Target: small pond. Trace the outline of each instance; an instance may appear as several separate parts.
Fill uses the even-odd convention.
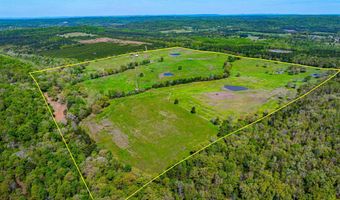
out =
[[[174,57],[180,56],[182,54],[178,53],[171,53],[170,55]]]
[[[316,78],[320,78],[322,76],[319,74],[315,73],[311,75],[312,77]]]
[[[248,90],[248,88],[241,86],[233,86],[228,85],[224,86],[224,88],[230,90],[235,91],[239,91]]]
[[[163,73],[164,78],[165,77],[169,77],[174,76],[174,74],[170,72],[167,72]]]

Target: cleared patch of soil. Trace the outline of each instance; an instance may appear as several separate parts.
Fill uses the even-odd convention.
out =
[[[103,119],[101,122],[97,123],[95,123],[92,121],[85,124],[88,128],[95,141],[100,140],[98,139],[104,135],[100,135],[102,134],[107,134],[111,137],[113,142],[120,148],[123,149],[127,149],[129,146],[129,140],[127,135],[123,133],[120,129],[116,128],[112,123],[112,122],[106,119]]]
[[[272,91],[262,90],[248,90],[240,92],[226,91],[205,93],[199,98],[209,105],[214,107],[218,110],[236,110],[239,112],[246,113],[251,112],[257,109],[257,107],[265,103],[272,98],[276,98],[280,97],[285,96],[290,92],[284,88],[279,88]]]
[[[147,43],[139,41],[126,40],[116,39],[104,37],[105,38],[100,38],[85,40],[80,40],[79,42],[83,44],[87,44],[104,43],[110,43],[108,42],[115,43],[125,45],[138,45],[149,44],[151,43]]]
[[[212,92],[208,93],[205,93],[205,95],[209,98],[214,100],[218,100],[231,99],[235,97],[235,95],[230,92]]]
[[[15,179],[16,184],[17,183],[18,184],[22,191],[22,194],[26,195],[27,193],[27,188],[25,184],[21,181],[20,180],[17,176]]]
[[[214,70],[215,67],[212,65],[210,65],[209,68],[210,71]]]
[[[68,38],[77,37],[93,37],[96,35],[92,34],[85,33],[79,32],[71,32],[73,33],[68,33],[61,35],[57,35],[60,37]]]
[[[286,54],[291,53],[293,52],[289,50],[277,49],[270,49],[267,51],[275,53],[281,53]]]
[[[51,97],[50,98],[46,92],[44,95],[46,98],[49,104],[53,107],[54,113],[53,113],[55,118],[57,122],[66,122],[66,118],[65,111],[67,110],[67,106],[66,104],[62,104],[56,101],[53,101],[53,99]]]

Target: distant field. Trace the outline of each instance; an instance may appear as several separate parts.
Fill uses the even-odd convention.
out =
[[[80,32],[72,32],[70,33],[62,34],[63,35],[59,35],[57,36],[67,38],[82,37],[93,37],[97,35],[91,34]]]
[[[144,50],[146,48],[142,45],[124,45],[112,43],[96,43],[92,44],[83,44],[68,46],[64,48],[60,49],[50,50],[42,52],[39,53],[42,55],[63,58],[74,58],[80,60],[90,60],[114,55],[115,54],[117,55],[129,52]]]
[[[115,63],[111,60],[106,61],[102,61],[92,64],[85,69],[88,70],[99,70],[97,69],[102,63],[105,69],[116,69],[122,64],[127,62],[127,60],[138,61],[145,59],[150,59],[152,63],[135,68],[137,69],[130,70],[114,75],[92,80],[90,80],[83,82],[79,85],[91,94],[96,95],[98,92],[106,94],[109,90],[114,90],[124,92],[133,91],[137,89],[142,89],[149,88],[154,84],[172,80],[195,77],[209,77],[215,75],[223,75],[223,64],[228,57],[225,55],[218,55],[194,52],[182,49],[176,50],[155,52],[138,55],[138,59],[133,55],[129,57],[120,57]],[[170,53],[180,53],[180,56],[171,56]],[[158,61],[161,57],[165,58],[163,62]],[[165,76],[164,73],[170,73],[170,76]]]
[[[139,89],[150,89],[146,92],[139,94],[112,100],[111,105],[105,108],[100,114],[92,115],[81,122],[82,126],[99,145],[112,151],[114,155],[125,163],[130,164],[134,167],[150,174],[155,174],[163,170],[168,166],[217,137],[218,127],[209,122],[217,117],[222,120],[227,119],[234,121],[256,113],[260,114],[271,111],[290,99],[295,97],[296,89],[307,81],[316,83],[318,79],[311,76],[316,74],[322,76],[321,71],[311,68],[303,68],[302,72],[289,74],[290,64],[285,64],[245,58],[233,61],[230,77],[224,79],[189,83],[150,90],[152,85],[185,78],[202,77],[209,77],[223,74],[223,65],[230,55],[196,51],[180,48],[171,48],[157,51],[134,53],[92,63],[86,66],[83,73],[87,76],[93,73],[103,72],[114,69],[118,69],[123,65],[133,62],[140,62],[147,59],[151,62],[117,74],[105,76],[81,82],[76,85],[85,95],[90,102],[112,90],[117,90],[127,92]],[[225,86],[245,87],[243,91],[232,91]],[[192,106],[196,108],[196,113],[191,113]],[[164,76],[164,73],[170,73],[172,76]],[[177,98],[179,104],[173,104]]]

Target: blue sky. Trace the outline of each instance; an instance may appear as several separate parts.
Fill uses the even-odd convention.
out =
[[[128,15],[157,15],[180,14],[340,14],[340,0],[0,0],[0,18],[27,17],[46,17],[69,16],[105,16]]]

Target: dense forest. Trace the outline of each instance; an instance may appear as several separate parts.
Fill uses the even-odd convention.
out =
[[[340,16],[221,16],[207,15],[199,16],[116,17],[8,20],[0,20],[0,93],[0,199],[89,199],[88,193],[45,106],[38,89],[30,77],[29,72],[39,69],[130,52],[164,47],[179,46],[271,59],[324,67],[339,68],[340,63],[339,28]],[[214,145],[166,173],[136,195],[135,199],[340,199],[339,157],[340,85],[340,75],[306,97],[264,120]],[[110,152],[99,147],[77,124],[71,122],[66,124],[61,124],[62,131],[94,197],[100,199],[121,199],[131,194],[152,177],[137,171],[114,158]],[[88,40],[90,36],[65,37],[61,35],[76,32],[93,34],[95,38],[107,37],[145,42],[147,45],[95,44],[80,44],[78,40]],[[225,120],[220,127],[219,137],[235,129]],[[52,83],[42,80],[42,87],[52,90]],[[299,94],[303,94],[314,86],[307,85],[299,90]],[[87,50],[79,53],[81,49]]]
[[[279,15],[231,16],[197,15],[199,16],[165,16],[143,17],[119,17],[40,19],[32,19],[0,20],[0,26],[4,29],[0,33],[0,50],[7,53],[36,54],[65,58],[74,58],[82,60],[104,57],[111,55],[134,51],[143,50],[144,46],[121,45],[104,43],[96,44],[78,44],[79,39],[88,39],[89,36],[81,36],[73,38],[59,37],[66,33],[79,32],[96,35],[95,37],[104,37],[139,40],[148,43],[148,49],[176,46],[182,46],[195,49],[219,51],[254,57],[279,60],[324,67],[332,67],[339,66],[340,49],[339,44],[339,16],[335,15],[325,16],[283,16]]]

